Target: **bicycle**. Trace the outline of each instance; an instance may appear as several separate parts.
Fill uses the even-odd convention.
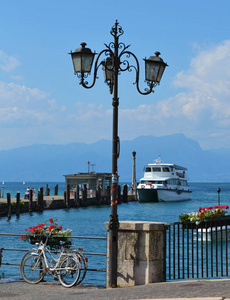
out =
[[[80,276],[80,254],[74,255],[75,251],[66,251],[66,247],[71,245],[71,242],[67,241],[60,241],[61,251],[58,257],[59,258],[55,258],[51,251],[47,248],[47,244],[48,240],[52,233],[52,230],[44,242],[41,239],[40,243],[36,243],[37,249],[29,250],[23,257],[21,261],[20,267],[20,271],[23,279],[27,282],[32,284],[36,284],[42,281],[44,277],[48,274],[54,276],[55,279],[59,279],[60,283],[65,287],[71,287],[76,284]]]

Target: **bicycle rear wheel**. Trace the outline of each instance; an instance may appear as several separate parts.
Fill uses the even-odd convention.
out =
[[[44,277],[45,275],[45,265],[43,260],[40,256],[33,254],[31,254],[25,258],[20,267],[21,274],[23,279],[27,282],[33,284],[39,283]]]
[[[66,256],[62,259],[58,268],[59,270],[58,274],[59,280],[64,287],[71,287],[74,285],[75,285],[79,278],[80,273],[79,266],[79,262],[77,258],[77,257],[70,255],[72,256]]]
[[[80,274],[79,278],[76,284],[77,285],[81,283],[84,279],[86,274],[87,268],[87,264],[86,260],[84,256],[81,252],[77,252],[77,251],[73,254],[77,256],[79,262],[79,266]]]

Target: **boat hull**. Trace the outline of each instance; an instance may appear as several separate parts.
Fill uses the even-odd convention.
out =
[[[137,190],[138,194],[138,200],[141,202],[167,202],[182,201],[186,201],[191,199],[191,191],[183,191],[174,189],[139,189]]]
[[[210,241],[208,242],[215,241],[220,241],[224,239],[225,240],[227,236],[227,240],[229,240],[230,238],[230,227],[228,224],[227,228],[225,226],[221,227],[220,226],[216,227],[202,228],[203,229],[199,228],[198,231],[198,240],[202,241]],[[227,231],[225,230],[227,229]]]

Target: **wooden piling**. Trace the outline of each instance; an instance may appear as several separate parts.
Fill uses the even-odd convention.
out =
[[[67,184],[66,199],[66,208],[69,208],[70,206],[70,186],[71,185]]]
[[[58,194],[58,186],[57,184],[54,188],[54,195],[57,196]]]
[[[101,201],[101,188],[99,185],[98,188],[96,192],[96,199],[97,203],[100,203]]]
[[[20,214],[20,195],[19,191],[16,195],[16,216],[18,217]]]
[[[124,184],[123,189],[123,203],[127,203],[128,197],[128,188],[127,184]]]
[[[84,184],[83,192],[82,203],[83,206],[87,206],[87,186],[88,185]]]
[[[50,189],[48,188],[48,184],[46,184],[45,196],[49,196],[50,194]]]
[[[33,210],[33,192],[30,188],[29,193],[29,212],[32,212]]]
[[[8,219],[11,219],[11,197],[10,193],[7,193],[7,211]]]
[[[74,193],[74,205],[75,207],[79,207],[80,205],[80,200],[79,191],[79,187],[80,186],[76,185],[76,189]]]
[[[43,187],[40,187],[38,192],[37,199],[37,206],[39,211],[43,211],[44,210],[43,199]]]
[[[67,202],[67,193],[65,189],[64,194],[64,205],[66,208]]]

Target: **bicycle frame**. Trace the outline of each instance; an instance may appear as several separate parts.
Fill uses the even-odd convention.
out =
[[[63,268],[58,268],[59,265],[62,258],[67,256],[71,256],[72,255],[71,252],[66,252],[64,247],[61,248],[61,251],[58,257],[59,258],[55,258],[51,251],[46,247],[46,243],[43,243],[42,240],[38,246],[38,249],[36,249],[36,252],[32,252],[33,255],[42,256],[43,259],[45,264],[46,272],[51,271],[51,272],[55,272],[63,270]],[[48,253],[55,263],[55,266],[54,264],[47,256],[47,252]],[[50,275],[52,275],[51,273]]]

